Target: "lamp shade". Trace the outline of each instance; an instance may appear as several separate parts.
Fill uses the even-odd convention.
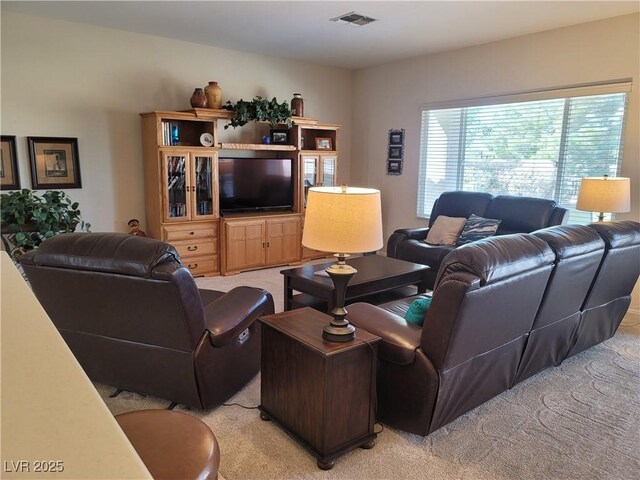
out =
[[[320,251],[338,253],[360,253],[374,251],[380,249],[383,245],[381,203],[380,191],[375,189],[350,187],[314,187],[309,189],[308,194],[302,243],[306,247]]]
[[[630,211],[630,179],[623,177],[606,177],[589,177],[583,178],[580,186],[576,208],[583,211],[616,213],[617,212],[626,212]]]

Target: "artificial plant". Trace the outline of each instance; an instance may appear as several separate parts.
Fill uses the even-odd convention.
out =
[[[273,127],[279,124],[286,124],[290,128],[292,124],[291,118],[292,112],[290,105],[286,102],[279,103],[275,97],[269,100],[257,95],[252,101],[245,101],[241,99],[235,103],[228,101],[224,108],[234,113],[234,116],[224,128],[226,129],[230,127],[236,128],[244,125],[251,121],[266,121]]]
[[[60,233],[73,232],[79,223],[81,231],[89,231],[91,225],[82,221],[78,202],[74,202],[62,191],[49,190],[39,196],[29,189],[25,189],[0,195],[0,222],[2,230],[2,240],[5,248],[11,257],[15,259],[25,252],[36,248],[46,239]]]

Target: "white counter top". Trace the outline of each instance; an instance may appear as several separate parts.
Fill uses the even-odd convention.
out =
[[[97,479],[147,479],[151,476],[90,381],[4,250],[1,254],[1,281],[0,352],[1,365],[0,390],[1,421],[0,454],[0,478]]]

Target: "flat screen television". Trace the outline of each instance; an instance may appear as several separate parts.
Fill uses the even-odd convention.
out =
[[[219,158],[218,162],[219,170],[219,191],[220,209],[222,213],[259,211],[280,211],[293,210],[293,194],[292,159],[262,158]]]

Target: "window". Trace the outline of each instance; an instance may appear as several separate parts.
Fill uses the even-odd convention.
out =
[[[428,217],[434,202],[442,192],[454,190],[483,191],[495,194],[511,194],[554,199],[560,206],[570,209],[570,223],[591,223],[593,214],[575,210],[581,178],[589,176],[619,176],[622,156],[622,137],[629,81],[610,84],[456,102],[452,104],[425,107],[422,111],[422,120],[417,212],[419,217]]]

